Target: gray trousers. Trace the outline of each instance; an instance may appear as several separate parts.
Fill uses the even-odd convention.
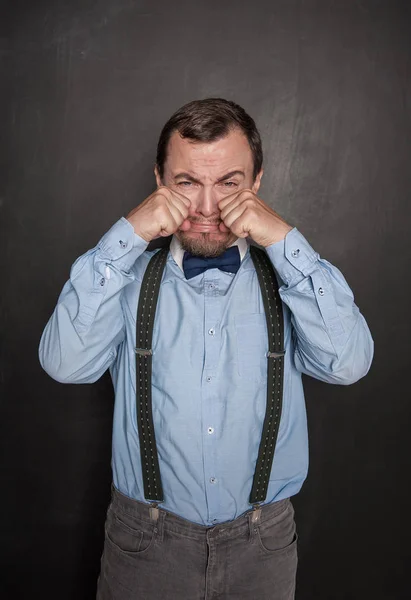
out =
[[[148,505],[128,498],[112,487],[112,500],[108,509],[105,527],[105,540],[97,592],[97,600],[290,600],[294,599],[297,562],[297,537],[294,518],[294,510],[289,498],[263,507],[256,522],[252,509],[234,520],[207,527],[191,522],[160,508],[157,520],[151,518]]]

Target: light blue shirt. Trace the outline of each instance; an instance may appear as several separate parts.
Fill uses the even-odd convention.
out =
[[[161,507],[193,522],[208,526],[235,518],[251,508],[249,500],[266,407],[267,330],[261,293],[247,243],[240,239],[239,246],[243,259],[236,275],[213,268],[187,281],[181,268],[182,251],[174,237],[161,283],[153,336],[153,364],[152,387],[153,417],[164,496]],[[127,496],[145,503],[136,417],[135,375],[135,337],[137,304],[144,271],[153,252],[146,251],[147,244],[122,217],[103,237],[97,246],[76,260],[41,339],[39,353],[41,364],[51,377],[64,383],[92,383],[110,368],[115,391],[112,465],[114,485]],[[354,302],[353,294],[341,272],[316,252],[295,226],[284,239],[265,249],[277,272],[284,313],[284,343],[285,347],[283,407],[266,502],[276,501],[297,494],[307,476],[308,456],[306,412],[301,374],[306,374],[326,382],[345,385],[354,383],[368,372],[373,358],[374,344],[367,323]]]

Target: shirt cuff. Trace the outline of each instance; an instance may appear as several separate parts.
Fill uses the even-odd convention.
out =
[[[117,261],[124,269],[129,270],[137,259],[147,248],[148,242],[135,233],[133,226],[125,217],[121,217],[101,239],[98,245],[102,259],[106,260]]]
[[[271,261],[276,270],[284,282],[288,284],[292,283],[296,279],[301,279],[301,274],[307,276],[312,273],[315,268],[319,258],[319,254],[313,249],[306,239],[295,226],[291,231],[288,232],[284,239],[267,247],[266,250]]]

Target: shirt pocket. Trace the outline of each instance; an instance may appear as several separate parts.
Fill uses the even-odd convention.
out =
[[[262,381],[267,375],[267,360],[268,344],[266,318],[264,314],[257,313],[253,314],[244,314],[235,316],[235,326],[237,342],[237,357],[238,373],[240,377],[246,380],[257,381]]]

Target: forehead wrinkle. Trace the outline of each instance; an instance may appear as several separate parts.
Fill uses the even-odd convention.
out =
[[[196,173],[190,169],[179,169],[172,173],[172,179],[178,179],[182,178],[186,174],[201,182],[203,180],[213,180],[214,176],[216,182],[221,180],[225,178],[232,173],[234,174],[229,177],[232,178],[237,177],[244,178],[245,176],[243,167],[234,167],[230,168],[226,168],[222,174],[213,176],[214,175],[208,173],[202,176]]]

